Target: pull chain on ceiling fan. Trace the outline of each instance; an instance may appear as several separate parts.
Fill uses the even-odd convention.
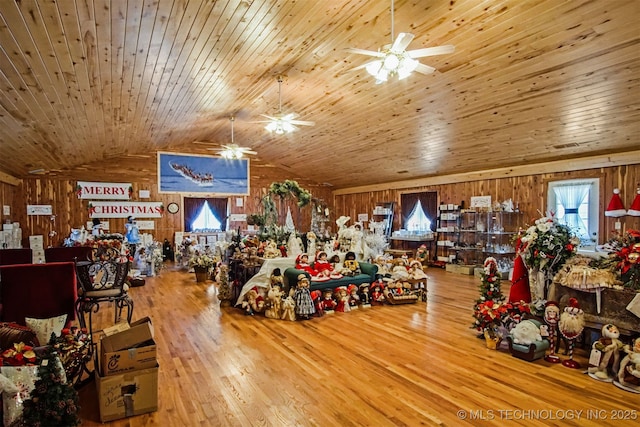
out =
[[[268,121],[259,121],[256,123],[268,123],[265,127],[269,132],[274,132],[279,135],[291,132],[298,129],[295,125],[314,126],[316,122],[308,121],[296,120],[297,114],[293,113],[285,114],[282,113],[282,98],[281,94],[282,76],[277,76],[278,86],[278,113],[272,116],[264,114],[259,114],[268,119]]]
[[[424,74],[429,74],[434,72],[435,68],[423,64],[415,59],[418,58],[443,54],[454,52],[454,46],[449,45],[406,51],[406,47],[410,44],[414,37],[412,33],[399,33],[394,42],[394,0],[391,0],[391,44],[383,46],[378,52],[355,48],[348,48],[347,51],[353,53],[376,57],[377,59],[354,68],[351,70],[366,69],[368,73],[376,78],[376,85],[386,81],[390,77],[397,75],[399,80],[406,78],[414,71]]]

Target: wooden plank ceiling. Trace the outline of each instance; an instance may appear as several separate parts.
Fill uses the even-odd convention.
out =
[[[157,150],[215,155],[209,149],[231,142],[230,115],[235,115],[235,142],[257,151],[251,167],[278,166],[290,172],[292,178],[303,177],[340,188],[636,150],[640,147],[640,0],[451,0],[396,0],[393,32],[411,32],[416,36],[407,50],[453,44],[455,53],[420,59],[438,71],[377,85],[365,70],[350,71],[371,58],[344,51],[350,47],[375,50],[392,41],[390,0],[229,0],[207,1],[183,0],[9,0],[0,2],[0,172],[22,179],[37,169],[50,176],[69,177],[96,170],[95,178],[117,180],[136,176],[136,162],[152,163]],[[278,112],[278,75],[282,75],[282,111],[316,123],[284,136],[269,134],[258,121]]]

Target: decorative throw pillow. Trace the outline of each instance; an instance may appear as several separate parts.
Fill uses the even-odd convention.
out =
[[[25,318],[26,325],[32,329],[36,334],[40,345],[47,345],[50,340],[52,332],[59,338],[62,330],[65,326],[67,317],[67,313],[62,315],[46,319]]]
[[[23,411],[23,402],[30,398],[31,391],[34,389],[38,374],[38,366],[32,366],[10,367],[4,366],[0,368],[1,374],[10,380],[19,391],[15,393],[6,390],[2,393],[3,407],[4,412],[3,417],[4,425],[8,426],[17,421]]]
[[[0,322],[0,352],[13,347],[14,344],[21,342],[34,347],[38,346],[39,342],[35,332],[27,326],[23,326],[16,323],[6,322]]]

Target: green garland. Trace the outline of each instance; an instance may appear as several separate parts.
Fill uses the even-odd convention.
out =
[[[269,190],[269,194],[280,197],[283,199],[290,196],[298,199],[297,204],[299,207],[303,207],[309,204],[312,199],[312,194],[308,190],[304,189],[294,180],[286,180],[283,182],[275,182],[270,185]]]

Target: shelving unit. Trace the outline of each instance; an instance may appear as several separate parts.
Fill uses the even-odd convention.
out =
[[[518,212],[478,212],[471,210],[467,210],[460,213],[459,229],[457,235],[456,245],[449,249],[455,253],[455,262],[464,265],[482,265],[487,256],[494,257],[497,261],[499,269],[503,272],[507,272],[512,268],[515,255],[515,248],[512,241],[522,222],[522,215]]]
[[[382,202],[377,204],[373,211],[372,219],[377,222],[384,221],[384,229],[383,234],[389,239],[391,235],[393,226],[394,210],[395,202]]]
[[[460,221],[460,209],[458,205],[450,204],[441,204],[438,209],[437,226],[436,231],[437,235],[436,248],[436,262],[440,265],[453,262],[456,254],[453,248],[457,246],[459,241]]]

